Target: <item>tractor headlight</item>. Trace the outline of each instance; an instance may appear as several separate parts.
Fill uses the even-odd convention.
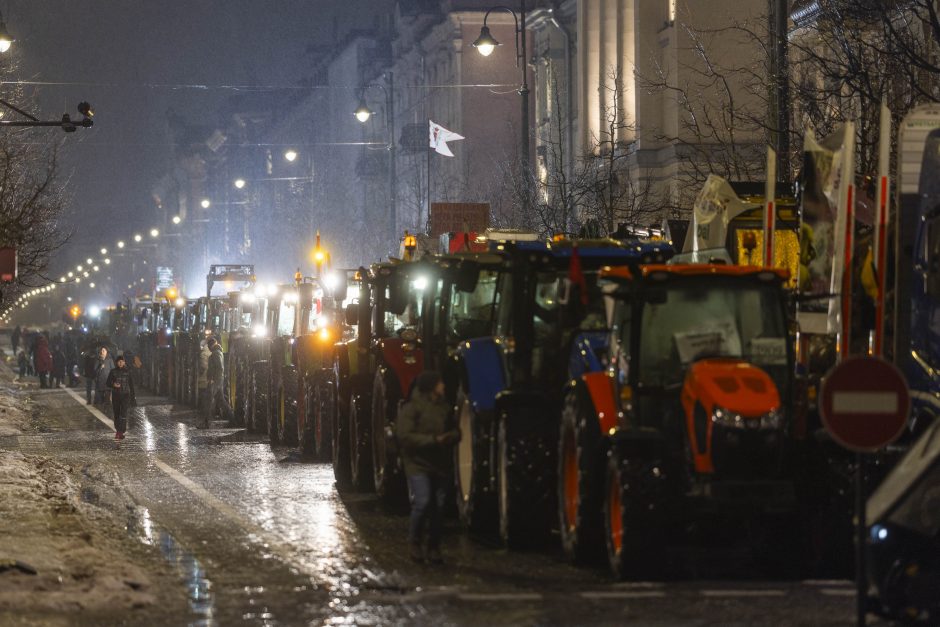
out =
[[[784,424],[784,419],[783,414],[778,407],[761,416],[755,417],[745,417],[738,413],[730,411],[720,407],[715,407],[712,414],[712,420],[715,424],[728,428],[754,430],[778,430],[782,428]]]

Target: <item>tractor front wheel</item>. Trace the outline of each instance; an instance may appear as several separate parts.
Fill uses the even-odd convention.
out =
[[[530,548],[544,544],[550,535],[552,524],[552,492],[553,484],[551,474],[543,465],[547,458],[545,438],[532,430],[512,428],[509,416],[503,415],[500,419],[498,435],[498,477],[499,533],[502,543],[509,548]]]
[[[399,458],[396,452],[389,450],[388,443],[394,436],[395,421],[399,395],[394,384],[390,385],[386,379],[389,375],[381,369],[377,373],[373,384],[372,401],[372,458],[375,490],[384,504],[389,507],[402,506],[407,502],[407,492],[404,476],[399,464]]]
[[[558,475],[558,497],[557,501],[561,539],[564,552],[570,560],[581,563],[594,561],[602,555],[603,545],[601,506],[601,494],[604,482],[604,456],[597,418],[594,414],[592,404],[583,390],[575,389],[566,395],[562,413],[561,429],[559,434]]]
[[[372,466],[370,428],[368,412],[369,400],[362,395],[353,394],[350,401],[349,416],[349,435],[350,467],[352,483],[355,489],[362,492],[374,492],[374,480]]]

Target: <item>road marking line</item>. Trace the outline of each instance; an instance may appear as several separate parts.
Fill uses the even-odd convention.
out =
[[[631,599],[654,598],[661,598],[666,596],[665,592],[650,590],[645,591],[590,591],[582,592],[581,595],[583,598],[596,600],[615,599]]]
[[[461,593],[457,595],[457,599],[464,601],[539,601],[543,599],[543,595],[539,593]]]
[[[164,462],[154,455],[152,458],[155,465],[163,472],[198,498],[205,504],[233,521],[251,536],[254,536],[273,552],[279,553],[283,561],[297,568],[303,572],[307,571],[306,566],[296,560],[286,557],[289,553],[284,545],[265,530],[244,517],[226,503],[213,495],[204,488]],[[106,415],[92,405],[87,405],[86,400],[70,389],[66,388],[67,392],[82,406],[100,421],[113,430],[115,425]]]
[[[855,586],[854,582],[849,580],[835,579],[809,579],[802,581],[802,584],[810,586]]]
[[[700,595],[707,597],[782,597],[787,595],[786,591],[773,589],[765,590],[750,590],[743,589],[739,590],[701,590]]]
[[[824,588],[820,590],[821,594],[828,596],[839,596],[852,597],[856,596],[856,592],[854,589],[844,588],[835,589],[829,588]]]
[[[638,589],[661,588],[664,586],[664,582],[622,582],[611,585],[613,588],[622,589]]]

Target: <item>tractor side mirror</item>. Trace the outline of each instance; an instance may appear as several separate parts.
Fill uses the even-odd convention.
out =
[[[388,291],[389,297],[387,307],[389,312],[396,315],[402,315],[406,310],[408,303],[408,279],[404,274],[400,273],[393,277],[388,286]]]
[[[475,263],[465,261],[460,264],[457,269],[457,274],[455,284],[458,291],[469,293],[474,291],[478,282],[479,276],[479,266]]]
[[[359,305],[355,303],[351,303],[345,306],[345,323],[349,326],[356,326],[358,322],[359,315],[358,314]]]

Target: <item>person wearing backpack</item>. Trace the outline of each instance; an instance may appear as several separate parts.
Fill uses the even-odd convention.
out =
[[[440,373],[428,370],[419,375],[411,398],[401,409],[396,426],[396,434],[407,479],[411,506],[409,530],[410,557],[417,562],[429,561],[433,564],[442,564],[441,541],[443,522],[443,511],[451,465],[453,447],[460,439],[459,431],[451,424],[451,409],[445,398],[445,388]]]

